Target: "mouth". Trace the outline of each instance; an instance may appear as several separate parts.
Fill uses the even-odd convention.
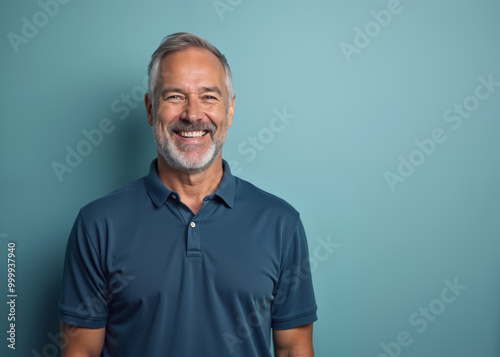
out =
[[[201,130],[199,131],[176,131],[177,134],[182,137],[187,138],[199,138],[204,136],[209,132],[207,131]]]

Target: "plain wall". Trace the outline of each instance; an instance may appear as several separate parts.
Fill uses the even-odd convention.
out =
[[[80,206],[145,175],[156,151],[142,100],[147,65],[151,54],[165,35],[182,30],[206,37],[227,56],[235,78],[236,112],[223,155],[237,175],[289,201],[301,214],[308,236],[319,316],[313,332],[317,356],[388,357],[499,356],[500,292],[500,218],[499,164],[500,98],[499,2],[491,0],[469,1],[265,1],[261,0],[117,1],[6,1],[0,3],[0,95],[2,116],[0,122],[0,316],[2,356],[60,356],[55,344],[59,330],[57,307],[67,237]],[[7,243],[16,243],[16,351],[8,349]],[[84,135],[98,128],[108,131],[90,141]],[[69,154],[79,150],[81,159]]]

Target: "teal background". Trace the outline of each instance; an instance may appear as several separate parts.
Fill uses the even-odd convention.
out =
[[[54,344],[58,332],[57,307],[66,240],[80,206],[145,174],[156,151],[141,99],[136,101],[149,59],[164,35],[184,30],[206,37],[227,56],[235,78],[236,112],[223,155],[241,177],[287,200],[300,211],[309,238],[319,318],[313,329],[316,356],[360,357],[469,356],[491,357],[500,355],[500,261],[499,152],[500,87],[494,88],[488,99],[482,100],[456,130],[442,115],[474,93],[481,76],[500,82],[500,2],[491,0],[469,1],[401,0],[399,13],[348,62],[341,49],[341,43],[353,44],[356,26],[362,29],[374,18],[369,11],[387,9],[389,1],[243,1],[239,0],[137,1],[66,1],[34,36],[16,47],[10,43],[9,32],[22,36],[23,16],[30,21],[42,9],[39,2],[6,0],[0,3],[0,91],[2,118],[0,124],[0,331],[0,356],[60,356]],[[66,145],[74,149],[85,138],[81,131],[96,129],[103,118],[109,118],[114,127],[81,163],[58,179],[51,165],[55,162],[65,164]],[[391,190],[384,175],[389,171],[398,175],[399,155],[408,160],[411,152],[418,149],[413,140],[426,140],[437,127],[447,136],[414,172]],[[7,348],[7,242],[15,242],[17,270],[16,351]],[[295,117],[269,140],[270,119],[284,110]],[[446,281],[455,282],[465,286],[452,303],[439,302]],[[431,321],[422,332],[410,320],[410,315],[431,305]],[[251,161],[246,152],[248,137],[260,135],[267,142]],[[392,345],[405,330],[407,346]],[[321,243],[329,240],[336,246],[325,253]],[[121,103],[122,94],[131,95],[130,104]],[[227,4],[220,17],[214,5]],[[383,343],[393,352],[383,352]]]

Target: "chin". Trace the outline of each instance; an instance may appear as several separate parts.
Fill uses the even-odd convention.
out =
[[[212,155],[208,158],[204,157],[198,158],[199,157],[186,159],[185,157],[177,157],[173,158],[172,156],[161,153],[167,164],[177,170],[182,171],[188,173],[198,173],[206,170],[210,168],[215,161],[219,155]]]

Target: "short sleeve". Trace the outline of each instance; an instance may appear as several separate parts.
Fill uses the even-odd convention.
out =
[[[291,238],[282,263],[280,276],[274,294],[274,299],[272,309],[272,328],[280,330],[293,328],[311,323],[317,320],[316,310],[317,310],[313,288],[306,235],[301,221],[299,217],[296,226]]]
[[[81,213],[77,216],[68,241],[66,252],[62,287],[59,305],[59,317],[62,322],[72,325],[89,328],[100,328],[106,326],[106,322],[108,314],[107,298],[108,294],[106,276],[101,266],[98,252],[97,252],[88,235]]]

